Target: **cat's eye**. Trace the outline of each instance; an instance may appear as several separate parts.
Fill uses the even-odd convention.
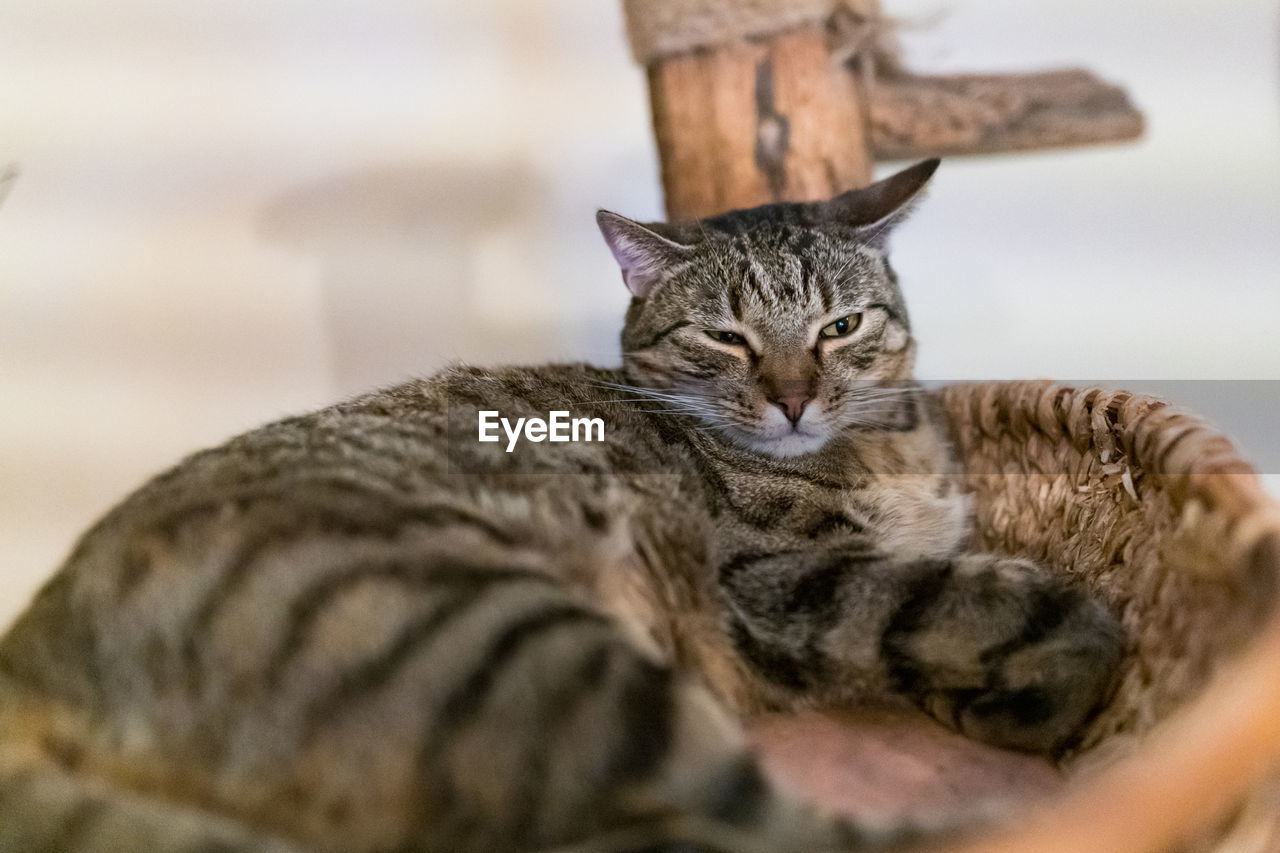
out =
[[[862,314],[852,314],[838,319],[822,328],[818,337],[826,339],[845,337],[857,329],[861,322]]]
[[[723,344],[735,346],[745,346],[747,342],[743,336],[735,332],[722,330],[705,330],[705,333],[712,339]]]

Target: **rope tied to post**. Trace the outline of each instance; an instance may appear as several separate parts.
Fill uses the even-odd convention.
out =
[[[641,65],[648,66],[665,57],[748,39],[761,38],[806,25],[829,24],[833,35],[832,60],[841,63],[848,63],[861,56],[896,57],[896,50],[891,43],[891,27],[881,14],[877,0],[623,0],[629,41],[634,58]]]

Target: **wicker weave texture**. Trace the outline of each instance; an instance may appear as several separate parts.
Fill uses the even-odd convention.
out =
[[[953,385],[939,392],[974,501],[977,548],[1032,558],[1081,581],[1120,613],[1131,641],[1113,700],[1087,731],[1074,762],[1107,763],[1124,754],[1160,721],[1206,686],[1211,676],[1259,631],[1276,597],[1280,534],[1280,509],[1264,495],[1255,471],[1238,457],[1230,442],[1198,418],[1152,398],[1098,388],[1074,389],[1040,381]],[[1258,816],[1257,807],[1243,811],[1255,835],[1262,825],[1276,831],[1277,815]],[[1275,794],[1258,790],[1255,802]],[[1232,838],[1244,830],[1238,820]]]

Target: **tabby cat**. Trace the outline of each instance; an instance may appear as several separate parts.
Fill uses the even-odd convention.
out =
[[[980,740],[1035,752],[1061,750],[1106,693],[1123,644],[1116,620],[1098,604],[1028,561],[963,553],[968,519],[936,412],[910,380],[915,345],[884,241],[938,164],[931,160],[824,203],[774,204],[682,225],[643,225],[605,211],[597,219],[631,292],[620,370],[579,365],[500,369],[458,368],[263,427],[193,456],[146,484],[91,529],[0,645],[0,849],[67,851],[795,851],[860,849],[881,837],[793,805],[764,782],[735,722],[751,712],[899,697]],[[604,421],[603,441],[479,442],[478,413],[537,418],[557,410]]]

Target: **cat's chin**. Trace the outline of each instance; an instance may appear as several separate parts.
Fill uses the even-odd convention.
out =
[[[789,458],[817,452],[827,443],[829,436],[824,433],[815,434],[792,431],[775,437],[765,438],[754,436],[744,437],[743,441],[750,449],[763,454],[780,458]]]

